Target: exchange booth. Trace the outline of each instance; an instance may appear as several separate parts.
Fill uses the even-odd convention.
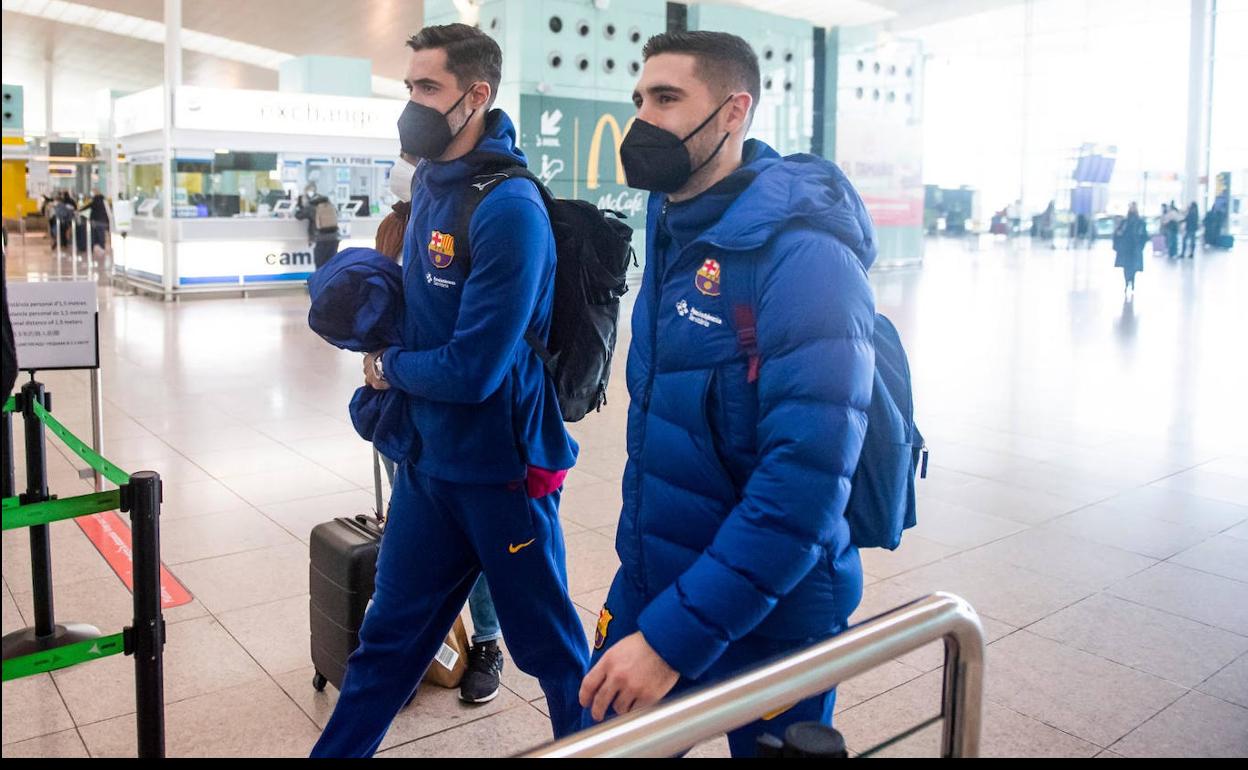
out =
[[[303,285],[314,268],[307,221],[294,218],[309,185],[338,209],[340,248],[373,245],[378,226],[396,199],[389,189],[389,174],[399,153],[396,122],[406,102],[400,100],[182,87],[174,92],[174,124],[169,143],[165,144],[161,89],[145,91],[116,100],[116,132],[126,160],[121,165],[122,196],[134,209],[129,226],[115,242],[114,278],[140,290],[170,297],[190,293],[255,291]],[[164,184],[172,184],[170,211],[165,211]]]

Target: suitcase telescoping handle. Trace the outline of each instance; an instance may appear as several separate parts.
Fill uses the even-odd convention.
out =
[[[375,515],[376,520],[379,525],[384,523],[385,517],[383,513],[383,507],[381,483],[381,470],[380,455],[376,447],[372,447],[375,490],[375,504],[376,502]]]

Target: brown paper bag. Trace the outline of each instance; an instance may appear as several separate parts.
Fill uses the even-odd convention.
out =
[[[467,654],[469,642],[462,618],[457,617],[453,627],[426,672],[424,680],[444,688],[453,689],[458,687],[467,667]]]

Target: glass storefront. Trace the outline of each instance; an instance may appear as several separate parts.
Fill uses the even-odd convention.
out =
[[[397,198],[388,189],[392,158],[313,156],[267,152],[174,150],[173,217],[185,219],[291,216],[306,188],[314,185],[317,194],[325,196],[345,214],[355,218],[383,217]],[[159,217],[162,177],[160,161],[149,153],[126,164],[122,196],[134,199],[136,215]]]

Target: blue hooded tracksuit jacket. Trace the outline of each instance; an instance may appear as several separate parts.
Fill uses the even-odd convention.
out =
[[[874,298],[865,273],[875,258],[874,228],[858,194],[835,164],[806,154],[783,158],[761,142],[747,141],[742,168],[697,198],[674,205],[659,193],[649,198],[646,269],[634,312],[627,378],[631,398],[622,514],[616,543],[621,565],[599,620],[596,657],[625,635],[639,630],[657,653],[683,676],[678,688],[715,679],[844,630],[862,595],[861,565],[843,514],[865,432],[874,372]],[[790,709],[785,720],[830,719],[833,693]],[[734,754],[752,753],[752,740],[763,727],[782,734],[785,719],[730,734]],[[757,346],[750,350],[738,330],[755,325]]]
[[[522,337],[531,328],[542,340],[548,337],[554,289],[555,249],[546,208],[534,184],[524,179],[504,180],[478,207],[467,230],[472,247],[471,272],[458,236],[461,202],[471,178],[488,165],[526,165],[525,155],[515,146],[515,130],[508,116],[496,109],[487,118],[486,135],[473,153],[448,163],[422,162],[413,181],[412,210],[404,240],[404,283],[406,311],[402,331],[403,344],[386,350],[382,362],[387,381],[408,396],[413,445],[410,456],[418,471],[445,480],[466,483],[499,483],[524,478],[527,464],[555,471],[573,467],[578,447],[565,431],[555,391],[540,361]]]
[[[510,119],[499,110],[487,116],[485,134],[475,150],[454,162],[421,162],[413,183],[412,208],[404,243],[402,343],[386,349],[382,359],[386,381],[401,394],[407,419],[389,419],[389,409],[376,421],[373,440],[399,454],[389,517],[379,552],[374,594],[360,631],[360,645],[350,657],[336,709],[312,753],[318,757],[369,756],[378,749],[391,721],[412,695],[480,574],[485,572],[508,648],[518,668],[536,677],[545,693],[556,737],[582,728],[586,716],[576,697],[590,657],[582,624],[567,592],[565,549],[558,514],[559,491],[536,500],[528,497],[524,481],[529,465],[556,471],[572,467],[578,448],[565,431],[553,384],[523,336],[530,328],[545,340],[551,322],[556,254],[548,214],[534,184],[522,179],[504,181],[480,203],[467,226],[472,253],[470,270],[460,238],[461,200],[472,179],[492,164],[525,165]]]

